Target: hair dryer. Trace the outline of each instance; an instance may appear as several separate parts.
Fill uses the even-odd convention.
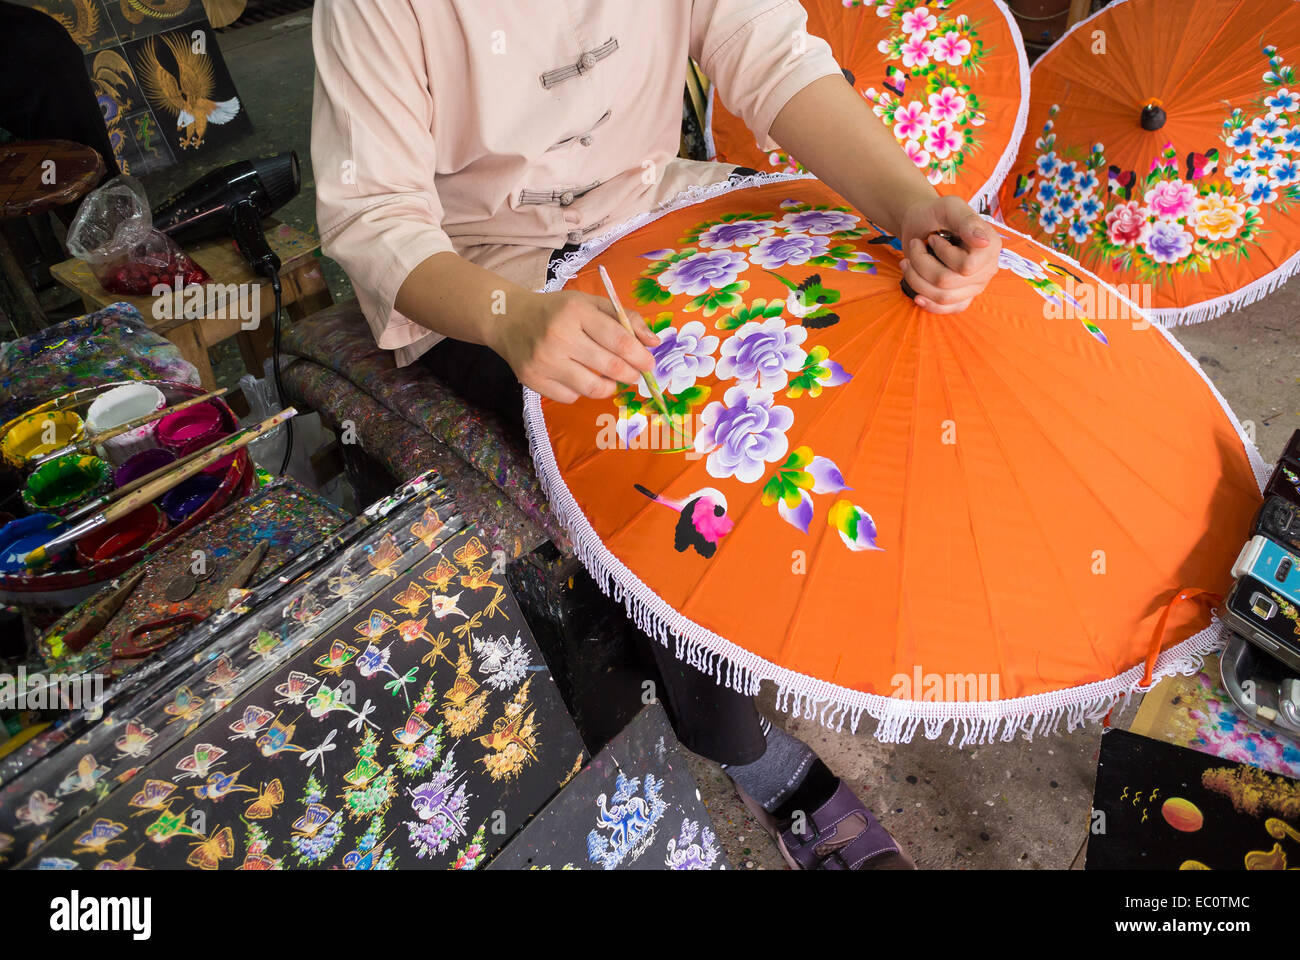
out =
[[[239,161],[209,173],[164,203],[154,214],[154,227],[183,245],[227,234],[233,236],[238,249],[255,271],[269,277],[280,268],[280,260],[271,249],[262,231],[261,220],[299,193],[302,183],[297,153],[290,151],[251,160]]]

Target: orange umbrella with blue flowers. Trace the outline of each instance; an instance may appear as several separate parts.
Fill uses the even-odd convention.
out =
[[[999,211],[1009,225],[1074,258],[1126,292],[1161,323],[1197,323],[1261,298],[1294,274],[1300,262],[1300,87],[1294,69],[1300,54],[1300,6],[1291,0],[1118,0],[1074,28],[1038,60],[1033,69],[1029,124],[1016,162],[999,193]]]
[[[623,384],[613,399],[560,404],[527,394],[527,419],[538,473],[583,562],[647,632],[719,679],[747,692],[772,680],[784,706],[836,725],[874,716],[882,739],[907,739],[920,726],[936,737],[950,722],[965,742],[1045,728],[1105,712],[1116,698],[1172,670],[1189,668],[1219,640],[1208,610],[1230,584],[1230,567],[1258,504],[1264,466],[1213,387],[1162,328],[1148,323],[1112,290],[1069,260],[1006,230],[1000,270],[985,293],[959,316],[927,314],[901,293],[898,244],[814,179],[794,178],[716,195],[589,245],[555,282],[601,296],[598,267],[605,267],[624,306],[637,308],[661,337],[653,352],[667,417],[642,384]]]
[[[996,0],[802,0],[808,15],[807,32],[827,41],[846,78],[893,132],[900,146],[942,194],[954,194],[978,207],[994,195],[1016,153],[1026,122],[1029,68],[1018,28],[1004,4]],[[712,92],[707,116],[710,158],[768,172],[795,172],[803,168],[775,143],[758,144],[752,131]]]

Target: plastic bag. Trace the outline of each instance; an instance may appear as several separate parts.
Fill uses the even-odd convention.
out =
[[[67,245],[71,253],[88,264],[105,290],[118,295],[150,295],[157,286],[173,287],[179,277],[181,286],[209,283],[211,278],[169,237],[153,228],[151,211],[146,194],[137,180],[128,176],[119,176],[85,197],[68,232]]]

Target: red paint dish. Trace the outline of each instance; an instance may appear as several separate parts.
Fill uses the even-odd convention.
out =
[[[168,415],[159,421],[156,430],[156,438],[161,446],[179,455],[181,450],[188,445],[202,446],[217,440],[226,429],[222,412],[209,402]]]
[[[123,518],[96,531],[78,541],[76,545],[76,555],[79,565],[84,567],[129,554],[139,549],[167,530],[170,526],[167,516],[155,504],[147,504]]]

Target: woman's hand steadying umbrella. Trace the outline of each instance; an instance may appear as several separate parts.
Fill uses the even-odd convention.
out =
[[[914,203],[903,216],[900,233],[904,258],[901,264],[905,280],[915,294],[914,300],[919,307],[934,313],[958,313],[966,309],[974,298],[982,292],[997,272],[1001,242],[997,232],[989,228],[968,204],[955,197],[936,197]]]
[[[961,198],[940,196],[858,92],[840,76],[826,76],[807,85],[788,101],[771,124],[770,136],[801,163],[879,225],[899,237],[902,244],[904,279],[920,308],[936,313],[957,313],[967,308],[995,276],[1001,244],[997,234]],[[960,239],[958,244],[944,238],[944,234]]]

